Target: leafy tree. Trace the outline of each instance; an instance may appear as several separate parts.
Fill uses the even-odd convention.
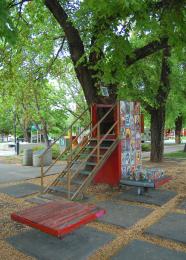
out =
[[[185,8],[185,2],[172,0],[170,1],[143,1],[139,0],[129,1],[116,0],[109,1],[103,0],[99,2],[99,6],[96,1],[88,0],[82,1],[52,0],[45,0],[44,4],[54,16],[60,26],[58,28],[65,37],[70,55],[76,75],[82,87],[86,100],[89,106],[92,102],[101,102],[106,103],[115,102],[117,95],[117,91],[124,80],[123,76],[127,73],[128,69],[148,56],[162,50],[161,69],[161,77],[155,103],[157,103],[157,99],[161,98],[161,105],[151,110],[152,125],[158,125],[153,136],[158,138],[153,143],[151,160],[161,160],[163,148],[162,145],[162,135],[158,133],[163,130],[165,115],[165,106],[170,87],[169,80],[169,61],[170,52],[175,46],[181,49],[185,38],[184,28]],[[43,26],[53,19],[48,14],[44,17],[41,15],[46,12],[42,0],[37,2],[31,1],[27,5],[31,13],[36,7],[36,19],[43,19]],[[111,97],[107,98],[100,96],[100,86],[107,86]],[[138,41],[133,41],[133,34],[137,37]],[[157,155],[156,150],[157,146],[161,155]],[[22,3],[28,1],[20,1]],[[40,70],[41,74],[44,70]]]
[[[175,128],[175,139],[176,143],[181,143],[181,131],[184,126],[185,126],[186,120],[186,101],[185,103],[186,97],[186,68],[184,58],[184,52],[179,58],[179,60],[177,55],[172,56],[172,63],[171,84],[171,89],[167,105],[167,121],[166,123],[168,128]]]
[[[88,104],[101,99],[102,102],[113,102],[116,98],[117,87],[122,81],[122,73],[125,74],[125,69],[140,60],[162,49],[161,75],[158,90],[155,97],[155,103],[161,102],[158,108],[151,107],[149,111],[151,115],[152,146],[151,157],[151,161],[161,161],[163,154],[163,136],[165,120],[165,110],[166,102],[170,89],[170,83],[169,78],[170,70],[168,60],[170,56],[170,49],[176,42],[181,44],[184,36],[183,24],[185,13],[183,10],[184,5],[184,1],[177,2],[175,1],[164,1],[160,2],[154,1],[101,1],[99,6],[93,1],[84,1],[80,5],[78,1],[72,6],[70,2],[64,1],[51,1],[45,0],[45,4],[52,13],[62,28],[66,36],[72,61],[75,67],[76,74],[81,84]],[[110,99],[105,100],[99,97],[99,89],[103,84],[110,88]],[[139,40],[135,45],[130,36],[133,32],[138,36]]]

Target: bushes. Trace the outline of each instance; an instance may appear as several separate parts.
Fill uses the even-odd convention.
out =
[[[59,156],[60,152],[60,148],[58,144],[54,144],[52,147],[52,159],[55,159]],[[47,148],[45,146],[39,145],[32,148],[33,153],[34,152],[43,150],[43,151]]]
[[[144,144],[143,142],[142,147],[142,151],[150,151],[151,149],[151,145],[149,144]]]
[[[42,145],[39,145],[32,148],[33,153],[34,152],[44,150],[46,149],[46,147]]]
[[[52,147],[52,159],[56,159],[59,155],[61,151],[60,152],[60,148],[58,144],[54,144]]]

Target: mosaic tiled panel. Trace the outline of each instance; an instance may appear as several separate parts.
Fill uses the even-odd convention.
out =
[[[122,178],[132,178],[137,168],[141,168],[142,163],[141,160],[141,122],[140,107],[140,103],[138,102],[120,101],[120,111],[121,129],[122,142],[121,146],[122,150],[121,158],[122,158],[121,164],[122,170]]]

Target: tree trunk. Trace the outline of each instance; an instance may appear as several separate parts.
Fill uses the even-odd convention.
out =
[[[42,122],[43,126],[43,134],[45,142],[47,146],[48,148],[50,144],[48,136],[48,131],[46,122]]]
[[[24,133],[24,141],[26,142],[30,142],[31,136],[30,132],[28,128],[24,128],[23,135]]]
[[[151,116],[151,153],[150,160],[153,162],[160,162],[163,160],[164,142],[164,137],[165,119],[165,115],[166,103],[170,89],[170,83],[169,78],[170,70],[169,66],[168,59],[170,55],[170,49],[168,45],[167,44],[167,48],[163,50],[162,57],[162,65],[161,72],[160,85],[157,94],[156,98],[156,102],[159,106],[156,108],[151,108],[150,112]]]
[[[181,144],[181,133],[183,122],[183,117],[184,116],[180,115],[176,118],[175,123],[175,143],[177,144]]]
[[[150,160],[153,162],[161,162],[163,158],[164,146],[164,136],[165,118],[165,109],[164,107],[160,107],[160,108],[151,110],[151,149]]]

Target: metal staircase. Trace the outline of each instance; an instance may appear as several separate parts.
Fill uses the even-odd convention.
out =
[[[73,126],[77,120],[83,117],[87,110],[82,113],[79,118],[75,120],[68,130],[69,130],[70,134],[70,144],[45,171],[43,165],[44,156],[47,152],[54,144],[47,148],[41,157],[41,181],[42,187],[44,177],[49,170],[55,165],[60,158],[66,158],[67,163],[64,169],[60,172],[55,180],[43,190],[43,193],[54,193],[59,195],[70,200],[74,200],[82,197],[84,192],[96,175],[101,168],[115,149],[119,142],[119,122],[118,120],[112,123],[106,131],[106,132],[101,134],[101,130],[102,126],[107,118],[117,108],[117,104],[113,104],[108,110],[93,127],[91,120],[87,125],[81,132],[81,133],[72,140],[72,132]],[[77,145],[73,150],[73,144],[78,141]]]

